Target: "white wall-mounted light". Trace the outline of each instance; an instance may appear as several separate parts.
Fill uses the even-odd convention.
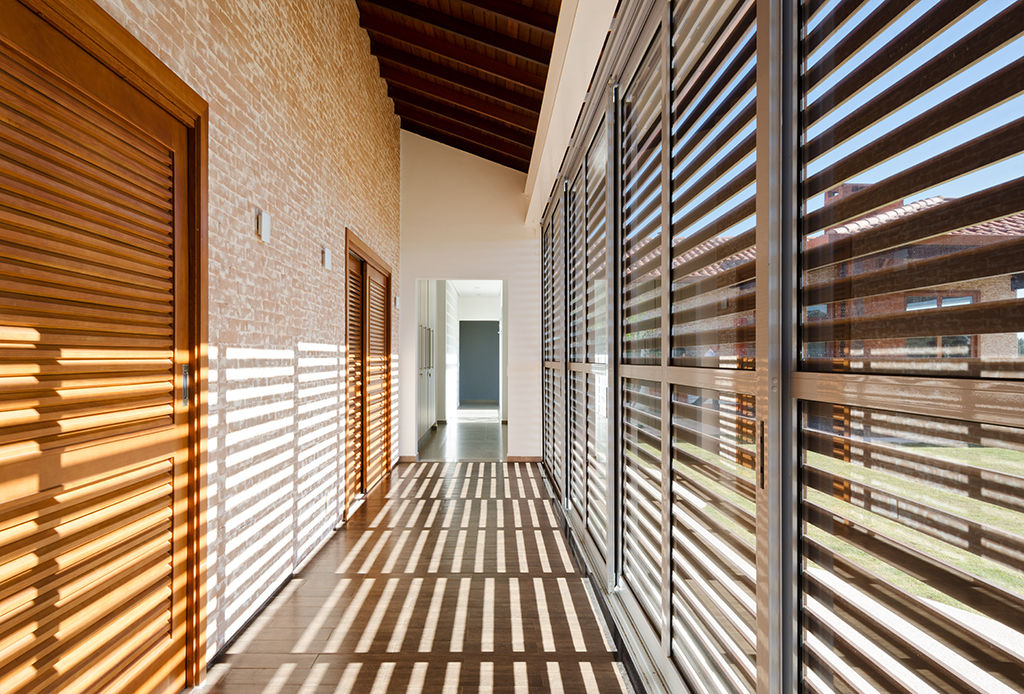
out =
[[[332,263],[332,256],[331,249],[327,247],[321,247],[321,259],[323,267],[327,270],[331,270],[333,266]]]
[[[270,214],[262,209],[256,211],[256,229],[258,238],[265,243],[269,243],[270,235]]]

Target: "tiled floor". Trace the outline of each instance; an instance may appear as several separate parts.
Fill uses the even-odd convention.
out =
[[[461,408],[451,414],[446,424],[440,424],[427,436],[420,448],[418,459],[428,461],[505,460],[506,454],[507,427],[501,423],[498,409],[483,409]]]
[[[554,510],[545,497],[539,469],[534,464],[417,462],[399,465],[388,488],[378,488],[355,516],[237,640],[224,660],[213,667],[206,690],[212,694],[243,692],[285,693],[482,692],[606,692],[629,691],[582,577],[559,530]]]

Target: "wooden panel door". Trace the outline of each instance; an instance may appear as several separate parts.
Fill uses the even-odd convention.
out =
[[[390,419],[391,397],[390,391],[389,308],[389,278],[375,267],[367,264],[366,327],[366,380],[365,479],[367,490],[381,479],[388,469],[390,460]]]
[[[365,294],[364,263],[356,254],[349,253],[346,265],[346,349],[347,393],[345,485],[346,509],[350,506],[353,499],[364,491],[364,448],[363,444],[364,420],[364,352]]]
[[[373,487],[390,469],[391,443],[390,314],[390,275],[380,267],[381,261],[349,232],[346,271],[347,275],[346,304],[347,394],[346,441],[346,515],[350,512],[353,500]]]
[[[182,366],[188,363],[186,248],[187,133],[181,124],[16,1],[0,0],[0,275],[0,692],[177,691],[184,685],[185,661],[188,410]]]

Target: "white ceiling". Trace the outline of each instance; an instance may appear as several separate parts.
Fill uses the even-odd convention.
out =
[[[500,280],[448,280],[454,287],[460,296],[501,296],[502,283]]]

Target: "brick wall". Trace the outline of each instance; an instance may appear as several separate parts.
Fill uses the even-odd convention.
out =
[[[393,267],[393,293],[398,294],[399,196],[399,127],[353,0],[297,0],[286,2],[231,0],[98,0],[104,8],[210,103],[209,140],[210,334],[211,345],[209,506],[209,655],[220,649],[278,584],[327,537],[341,513],[341,466],[344,458],[342,369],[344,352],[344,228],[351,227]],[[268,210],[272,219],[271,240],[266,245],[255,238],[255,209]],[[320,262],[321,245],[333,249],[334,269],[326,272]],[[398,311],[393,311],[393,331],[397,329]]]

